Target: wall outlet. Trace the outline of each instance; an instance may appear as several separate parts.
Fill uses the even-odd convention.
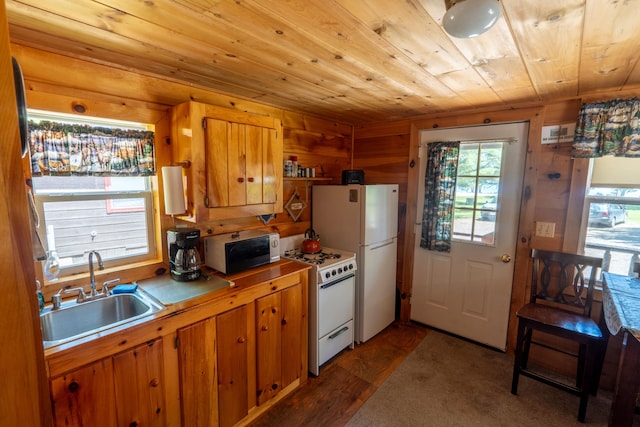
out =
[[[555,223],[549,222],[536,222],[536,236],[541,237],[553,238],[555,233]]]

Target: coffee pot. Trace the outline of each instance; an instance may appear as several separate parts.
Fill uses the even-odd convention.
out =
[[[183,281],[189,281],[196,280],[200,277],[202,264],[198,249],[200,233],[199,229],[187,228],[176,228],[167,230],[167,240],[169,248],[169,263],[171,276],[174,280]]]

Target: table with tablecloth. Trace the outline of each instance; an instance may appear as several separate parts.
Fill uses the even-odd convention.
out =
[[[637,397],[640,390],[640,279],[633,277],[604,272],[603,277],[603,312],[608,330],[613,335],[622,335],[622,344],[609,422],[610,426],[620,427],[632,425],[633,421]]]

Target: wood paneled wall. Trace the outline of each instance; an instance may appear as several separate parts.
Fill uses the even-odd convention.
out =
[[[401,191],[400,203],[404,220],[401,224],[400,236],[404,236],[403,245],[399,245],[399,269],[397,277],[397,286],[400,297],[399,319],[409,321],[414,238],[412,221],[405,218],[415,218],[417,186],[419,181],[417,164],[418,133],[420,129],[440,128],[528,120],[530,125],[518,237],[518,242],[512,291],[507,349],[512,352],[515,344],[517,322],[515,315],[516,310],[525,303],[528,293],[528,279],[530,272],[530,252],[532,248],[570,251],[578,251],[582,211],[589,163],[586,159],[570,159],[571,143],[541,144],[542,127],[575,122],[581,101],[576,99],[542,105],[502,110],[469,112],[447,115],[427,116],[409,120],[358,126],[354,130],[354,165],[365,170],[365,176],[372,176],[384,183],[388,176],[382,171],[386,160],[390,171],[397,170],[402,163],[407,170],[393,174],[395,179],[405,191]],[[606,388],[612,388],[620,345],[614,338],[610,344],[601,384]],[[554,238],[536,237],[534,231],[536,221],[554,222],[556,226]],[[563,361],[565,372],[570,373],[572,369],[571,360]],[[548,355],[538,354],[538,362]],[[532,360],[536,360],[536,355],[532,354]]]
[[[0,354],[0,370],[2,374],[2,386],[0,390],[0,425],[7,426],[13,425],[48,426],[52,425],[50,402],[45,372],[43,345],[39,322],[32,248],[30,244],[31,238],[31,223],[27,205],[26,190],[22,174],[18,119],[6,15],[4,1],[0,3],[0,100],[0,186],[3,196],[0,202],[0,230],[5,247],[0,286],[0,341],[4,347]]]

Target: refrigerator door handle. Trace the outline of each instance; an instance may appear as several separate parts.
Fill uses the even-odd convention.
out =
[[[393,244],[395,239],[395,238],[381,244],[373,246],[372,244],[369,249],[373,250],[388,246]]]

